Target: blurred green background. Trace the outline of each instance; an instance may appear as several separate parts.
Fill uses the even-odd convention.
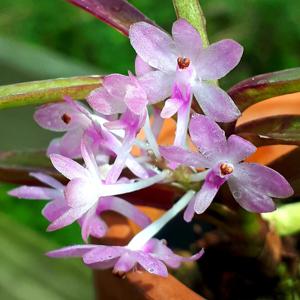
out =
[[[114,72],[127,73],[127,70],[133,70],[134,53],[127,38],[101,22],[92,16],[62,0],[39,1],[33,0],[0,0],[0,85],[18,82],[85,74],[104,74]],[[224,38],[233,38],[243,45],[245,50],[241,64],[220,83],[226,88],[241,80],[254,75],[298,66],[300,59],[300,2],[293,0],[201,0],[207,20],[207,29],[211,43]],[[39,128],[32,120],[33,107],[0,111],[0,150],[39,148],[45,148],[53,134]],[[77,224],[61,231],[49,234],[44,233],[47,223],[39,213],[44,203],[22,201],[6,196],[8,186],[1,184],[0,189],[0,209],[17,221],[27,225],[37,232],[59,245],[64,245],[80,242],[80,234]],[[135,0],[131,2],[161,26],[169,30],[175,18],[171,0]]]

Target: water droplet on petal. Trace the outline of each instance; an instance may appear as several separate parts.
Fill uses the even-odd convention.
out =
[[[237,190],[233,192],[233,195],[235,199],[240,199],[241,197],[241,191]]]

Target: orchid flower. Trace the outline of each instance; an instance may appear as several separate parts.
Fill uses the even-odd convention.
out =
[[[184,216],[185,220],[189,221],[193,218],[194,212],[199,214],[205,211],[212,201],[222,184],[228,181],[229,187],[235,200],[246,210],[259,213],[272,211],[276,208],[271,197],[280,198],[290,197],[294,191],[284,177],[274,170],[268,167],[254,163],[243,162],[243,160],[256,151],[256,147],[251,143],[236,135],[232,135],[226,140],[224,131],[214,122],[208,117],[201,115],[193,115],[190,124],[189,130],[192,141],[198,148],[201,153],[196,153],[176,146],[166,147],[160,147],[161,154],[169,161],[196,168],[207,168],[208,170],[198,174],[194,175],[196,180],[206,179],[200,190],[189,204]]]
[[[100,113],[105,115],[118,114],[122,114],[119,120],[107,122],[105,125],[109,130],[124,130],[124,135],[123,144],[117,156],[113,167],[107,179],[107,182],[114,183],[119,176],[124,166],[126,160],[130,152],[136,136],[145,123],[146,121],[145,131],[149,142],[152,146],[154,152],[159,155],[158,147],[150,127],[149,118],[147,109],[148,101],[147,96],[136,77],[129,73],[129,76],[126,76],[118,74],[114,74],[104,77],[103,86],[95,90],[88,96],[87,100],[92,108]]]
[[[138,265],[150,273],[166,277],[168,273],[166,265],[173,268],[178,268],[182,262],[189,261],[194,261],[200,258],[203,254],[203,250],[190,257],[182,257],[172,252],[166,245],[164,240],[158,240],[152,237],[171,219],[183,209],[194,195],[194,191],[189,191],[167,212],[160,218],[139,233],[125,246],[82,245],[67,247],[57,250],[48,253],[48,256],[57,258],[62,257],[82,257],[85,264],[90,267],[100,269],[104,269],[113,268],[113,272],[121,276],[133,269]]]
[[[155,103],[165,99],[171,96],[166,102],[161,114],[165,118],[169,118],[177,112],[178,118],[177,130],[174,144],[178,146],[185,146],[185,141],[192,98],[193,94],[204,113],[217,122],[229,122],[234,120],[241,114],[230,97],[221,89],[212,82],[223,77],[235,67],[239,62],[242,55],[243,49],[237,42],[228,39],[217,42],[204,49],[200,35],[195,28],[183,19],[179,19],[172,26],[172,38],[166,33],[153,25],[143,22],[139,22],[132,25],[129,32],[130,41],[138,56],[136,63],[138,73],[142,75],[138,80],[148,96],[151,103]],[[151,68],[143,67],[143,62],[147,63]]]
[[[134,221],[138,225],[143,228],[150,224],[150,219],[140,211],[133,205],[123,199],[116,197],[102,197],[95,210],[91,210],[84,214],[78,221],[82,228],[82,237],[86,242],[90,234],[91,235],[97,238],[103,237],[107,231],[107,225],[101,217],[101,213],[108,210],[117,212]],[[45,200],[51,200],[44,208],[42,212],[43,216],[49,221],[54,222],[66,213],[70,212],[70,208],[67,204],[64,193],[65,186],[55,179],[43,173],[31,173],[32,176],[50,187],[30,186],[23,186],[13,189],[8,193],[12,196],[24,199]],[[60,223],[60,226],[53,228],[53,226],[48,228],[48,231],[55,230],[67,225],[64,223]]]
[[[125,201],[117,197],[110,197],[139,190],[164,180],[168,176],[168,172],[162,172],[159,174],[143,180],[133,181],[127,180],[126,183],[117,182],[114,184],[106,184],[103,177],[102,177],[94,156],[90,148],[86,146],[83,139],[81,146],[81,152],[85,163],[85,167],[74,161],[58,154],[51,154],[50,158],[55,168],[67,178],[70,180],[64,191],[65,199],[69,209],[49,226],[48,230],[55,230],[70,224],[84,216],[83,225],[88,224],[82,231],[90,231],[90,222],[94,223],[97,209],[104,210],[112,209],[132,218],[135,222],[143,227],[149,222],[149,219],[139,212],[131,205],[125,203]],[[82,235],[87,237],[87,234]]]
[[[81,156],[80,145],[82,137],[85,131],[92,126],[92,114],[81,104],[72,100],[70,97],[64,97],[65,102],[44,105],[38,108],[34,115],[34,119],[41,127],[52,131],[61,132],[66,132],[63,137],[54,139],[50,144],[47,151],[48,155],[55,153],[63,155],[72,158],[77,158]],[[97,116],[98,121],[103,124],[106,120],[99,116]]]

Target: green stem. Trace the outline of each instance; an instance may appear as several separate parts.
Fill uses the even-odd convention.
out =
[[[205,47],[209,46],[209,42],[206,30],[206,22],[202,9],[198,0],[173,0],[173,4],[176,12],[177,17],[185,19],[190,23],[197,29],[201,36],[204,48]]]

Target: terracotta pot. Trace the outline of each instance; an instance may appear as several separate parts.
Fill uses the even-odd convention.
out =
[[[103,271],[96,270],[94,274],[96,293],[96,298],[103,300],[141,300],[145,299],[162,300],[181,300],[195,300],[204,299],[176,279],[171,274],[167,278],[163,278],[143,272],[131,272],[125,279],[121,279],[113,275],[111,270]],[[273,115],[282,114],[300,114],[300,93],[296,93],[279,97],[273,98],[253,106],[244,112],[242,117],[237,124],[241,124],[252,119]],[[110,213],[104,216],[111,226],[106,238],[99,242],[112,245],[125,245],[135,232],[139,229],[124,218],[118,215]],[[266,164],[286,153],[292,150],[293,146],[277,146],[270,146],[262,147],[248,160]],[[160,144],[172,144],[174,129],[174,122],[170,119],[165,125],[160,137]],[[153,208],[149,208],[145,207],[141,207],[152,219],[156,219],[163,213],[163,209]],[[161,196],[159,190],[154,195],[169,205],[174,199],[172,194]],[[147,199],[147,192],[145,196]]]

